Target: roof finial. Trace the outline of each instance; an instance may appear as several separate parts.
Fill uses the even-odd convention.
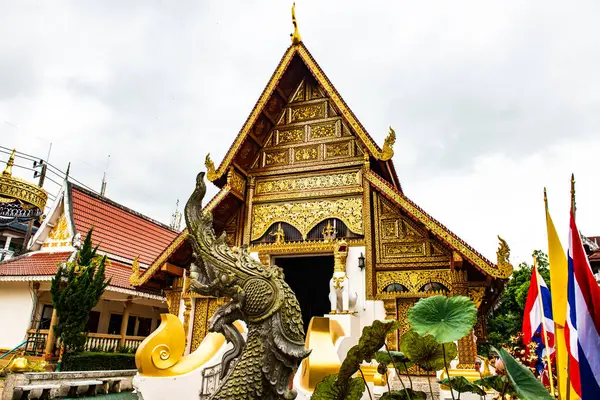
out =
[[[383,161],[387,161],[391,159],[394,155],[393,146],[396,140],[396,134],[393,128],[390,125],[388,135],[385,139],[383,148],[381,153],[379,159]]]
[[[16,148],[15,150],[14,148],[7,162],[5,170],[3,171],[3,175],[7,176],[11,176],[12,174],[12,168],[14,164],[14,160],[16,152]]]
[[[294,1],[292,8],[292,22],[294,26],[294,33],[290,34],[292,42],[293,45],[297,45],[302,41],[298,28],[295,13],[295,3]]]

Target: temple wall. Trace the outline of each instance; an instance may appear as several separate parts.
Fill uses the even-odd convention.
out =
[[[29,287],[29,282],[0,282],[0,314],[1,318],[0,345],[0,349],[11,349],[19,344],[25,339],[27,331],[30,325],[34,302]]]

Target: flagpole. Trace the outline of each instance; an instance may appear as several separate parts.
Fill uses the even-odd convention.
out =
[[[538,292],[540,297],[540,308],[542,319],[542,328],[544,341],[546,349],[546,356],[548,372],[549,376],[550,388],[551,395],[554,397],[555,393],[554,386],[552,371],[552,366],[550,356],[550,348],[548,342],[547,332],[545,324],[545,316],[543,306],[543,297],[542,295],[539,274],[537,267],[537,260],[534,255],[534,268],[536,275],[536,279]],[[543,382],[543,376],[542,379]]]
[[[571,208],[573,215],[574,219],[575,218],[576,210],[575,191],[575,182],[574,175],[572,172],[571,181]]]

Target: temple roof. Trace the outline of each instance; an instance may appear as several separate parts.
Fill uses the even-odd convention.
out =
[[[304,77],[304,71],[307,70],[325,92],[360,142],[373,161],[381,163],[382,175],[401,191],[400,184],[391,159],[393,152],[391,148],[395,139],[394,132],[390,132],[383,149],[379,147],[353,113],[312,56],[304,44],[300,43],[292,45],[287,49],[245,123],[224,157],[219,167],[215,169],[211,160],[207,156],[208,179],[221,188],[226,182],[225,176],[231,166],[236,165],[243,173],[248,167],[252,156],[257,153],[264,144],[269,130],[273,128],[280,112],[288,102],[294,94],[294,90]]]
[[[108,199],[76,185],[71,184],[72,216],[76,231],[84,237],[93,226],[93,241],[98,244],[100,251],[131,260],[139,255],[139,263],[150,264],[178,234],[167,226]]]
[[[376,190],[391,200],[404,210],[409,216],[423,224],[431,232],[454,250],[459,253],[480,270],[486,274],[495,278],[506,279],[512,274],[512,268],[507,265],[498,266],[482,255],[437,220],[427,213],[401,192],[397,190],[375,173],[368,171],[364,176]]]

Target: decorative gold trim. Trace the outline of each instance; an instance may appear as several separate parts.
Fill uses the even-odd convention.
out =
[[[388,156],[391,158],[389,151],[383,151],[378,147],[370,136],[365,130],[312,57],[302,42],[295,45],[291,45],[286,51],[275,71],[237,137],[225,156],[218,169],[214,171],[214,165],[208,169],[207,177],[210,181],[214,181],[220,178],[227,170],[231,164],[235,155],[248,135],[253,125],[277,86],[281,78],[285,72],[291,60],[297,52],[311,73],[325,90],[338,110],[339,109],[343,117],[349,124],[371,155],[378,159],[385,161]],[[392,142],[388,142],[388,147],[391,149]],[[215,174],[210,174],[213,170]]]
[[[362,200],[358,197],[351,197],[349,198],[316,200],[299,202],[275,203],[257,204],[253,206],[252,225],[252,232],[251,239],[256,240],[263,236],[272,224],[279,222],[285,222],[295,227],[302,235],[305,240],[310,230],[320,222],[328,218],[337,218],[343,221],[352,232],[359,234],[363,234]]]
[[[450,274],[450,270],[434,270],[432,271],[420,270],[418,271],[389,271],[377,272],[376,276],[377,284],[377,290],[378,294],[384,293],[383,290],[389,285],[395,283],[403,285],[410,291],[412,295],[419,292],[420,288],[426,284],[432,282],[440,283],[447,287],[451,292],[453,288],[453,283]]]
[[[365,178],[384,195],[395,202],[407,212],[425,225],[425,227],[460,253],[472,263],[486,273],[495,278],[506,279],[512,274],[512,269],[503,268],[499,268],[495,265],[473,250],[454,234],[445,227],[422,210],[411,201],[392,187],[374,172],[369,170],[365,174]]]
[[[388,135],[385,139],[383,148],[382,150],[380,159],[383,161],[387,161],[391,159],[394,155],[393,146],[396,140],[396,136],[395,132],[390,125]]]
[[[12,176],[12,171],[16,150],[13,150],[10,156],[5,169],[0,176],[0,199],[2,203],[16,201],[21,202],[23,208],[30,210],[32,208],[37,208],[43,212],[48,198],[48,195],[44,189],[34,184],[19,178]]]
[[[333,253],[334,249],[334,242],[316,241],[305,241],[303,242],[291,242],[279,243],[257,244],[249,246],[249,252],[257,252],[261,258],[266,254],[270,255],[293,254]],[[364,246],[364,241],[360,240],[347,240],[348,247]]]
[[[207,174],[206,175],[208,180],[212,182],[212,181],[216,180],[219,176],[215,170],[215,166],[214,163],[210,157],[210,153],[209,152],[206,156],[205,161],[205,166],[207,170]]]

